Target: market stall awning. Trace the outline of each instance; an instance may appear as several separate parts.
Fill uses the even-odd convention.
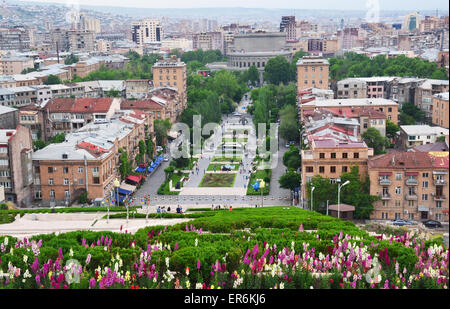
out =
[[[146,169],[144,168],[139,167],[135,169],[135,171],[141,173],[146,171]]]
[[[131,191],[129,191],[122,188],[119,188],[118,191],[119,194],[125,195],[129,195],[133,192]]]
[[[114,195],[114,201],[113,201],[115,205],[117,202],[118,200],[120,204],[122,202],[125,200],[126,196],[126,195],[117,194],[117,191]]]
[[[133,176],[129,176],[125,179],[136,183],[139,183],[140,178],[137,176],[131,175]]]
[[[429,208],[425,206],[421,205],[418,206],[418,211],[423,212],[428,212],[429,210]]]
[[[149,173],[153,172],[154,168],[150,167],[148,168],[148,172],[151,172]]]
[[[120,184],[120,188],[121,188],[128,191],[134,192],[136,190],[136,186],[131,185],[124,182],[122,182],[121,186]]]

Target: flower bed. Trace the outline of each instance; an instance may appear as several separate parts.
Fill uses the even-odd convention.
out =
[[[265,170],[258,170],[254,173],[251,173],[250,178],[250,180],[247,187],[247,195],[261,195],[260,191],[256,192],[253,187],[252,185],[256,182],[257,179],[264,179],[269,180],[269,182],[265,181],[265,186],[263,190],[263,195],[268,195],[270,192],[270,184],[271,172],[270,168]]]
[[[394,236],[381,235],[374,237],[359,229],[352,223],[291,207],[268,207],[266,208],[198,213],[199,218],[169,227],[159,226],[147,227],[138,231],[133,235],[124,231],[120,233],[80,231],[56,235],[40,235],[20,241],[12,237],[0,236],[0,288],[164,288],[188,288],[192,289],[233,288],[255,289],[264,288],[285,288],[368,289],[439,288],[448,289],[448,252],[438,241],[425,241],[409,234]]]
[[[236,176],[236,173],[228,173],[230,174],[224,173],[206,173],[203,177],[200,183],[199,187],[233,187]]]

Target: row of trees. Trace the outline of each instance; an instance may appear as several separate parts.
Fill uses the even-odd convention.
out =
[[[276,85],[283,84],[287,84],[290,82],[296,82],[297,78],[297,68],[296,64],[299,59],[309,54],[303,51],[300,51],[295,53],[291,62],[288,62],[285,57],[280,56],[270,59],[267,63],[265,67],[264,74],[264,80],[268,83]]]
[[[350,77],[386,76],[414,76],[422,78],[428,78],[446,80],[448,76],[445,68],[438,68],[436,63],[418,58],[409,58],[403,55],[393,58],[388,59],[383,55],[379,55],[371,59],[367,56],[351,52],[346,52],[343,57],[336,57],[329,59],[330,67],[330,80],[339,80]]]

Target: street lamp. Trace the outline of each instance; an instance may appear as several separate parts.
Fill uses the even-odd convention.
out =
[[[265,186],[265,184],[264,180],[261,179],[260,185],[261,195],[261,207],[263,207],[263,190]]]
[[[315,189],[314,185],[311,189],[311,212],[313,209],[313,192]]]
[[[116,194],[115,198],[117,203],[117,206],[119,206],[118,195],[118,187],[119,189],[120,183],[119,181],[116,177],[113,183],[115,190]],[[107,215],[107,221],[109,224],[109,204],[108,202]]]
[[[341,188],[349,184],[351,182],[348,180],[344,183],[341,185],[339,183],[340,183],[340,179],[339,179],[338,184],[338,218],[340,218],[340,192]]]

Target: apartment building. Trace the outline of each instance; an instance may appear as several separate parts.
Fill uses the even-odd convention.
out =
[[[193,34],[192,39],[192,46],[194,50],[198,49],[207,50],[220,50],[223,55],[224,51],[224,40],[222,32],[209,32],[203,33]]]
[[[355,165],[359,166],[359,170],[362,180],[367,176],[367,161],[369,157],[373,155],[373,149],[369,149],[364,141],[340,141],[334,138],[324,137],[319,137],[314,139],[311,138],[309,144],[309,150],[301,150],[302,162],[302,179],[304,179],[302,190],[302,194],[306,194],[306,183],[311,181],[314,176],[318,175],[329,178],[333,182],[340,177],[342,173],[350,172],[350,168]]]
[[[20,51],[29,50],[31,41],[30,37],[30,33],[29,29],[26,29],[22,27],[12,27],[10,28],[0,28],[0,50],[18,50]]]
[[[390,220],[394,219],[415,220],[422,220],[431,219],[448,222],[448,186],[449,152],[395,152],[394,153],[372,157],[368,162],[370,185],[370,194],[379,196],[380,200],[374,202],[374,209],[370,219],[379,219]]]
[[[432,124],[435,125],[449,129],[449,115],[450,111],[449,106],[449,92],[445,92],[443,93],[435,94],[432,99]]]
[[[282,17],[280,25],[280,32],[286,32],[286,40],[289,41],[294,41],[297,39],[296,26],[295,16],[282,16]]]
[[[368,98],[364,99],[342,99],[320,100],[315,100],[310,102],[304,103],[300,105],[300,115],[302,120],[305,111],[309,111],[313,110],[317,108],[336,108],[342,110],[350,108],[350,110],[369,108],[377,110],[385,114],[388,120],[393,121],[396,125],[398,122],[398,104],[393,101],[381,98]]]
[[[33,158],[35,185],[35,197],[42,205],[61,204],[70,203],[77,199],[82,193],[88,192],[88,199],[103,198],[109,195],[114,188],[113,183],[115,178],[120,178],[119,168],[120,164],[119,159],[120,151],[126,151],[132,165],[137,163],[133,161],[139,151],[139,141],[144,140],[146,132],[153,133],[153,119],[146,113],[139,111],[118,111],[118,119],[114,119],[107,123],[91,123],[67,135],[64,143],[52,144],[34,153]]]
[[[170,58],[161,58],[153,65],[152,69],[153,77],[153,81],[154,87],[162,87],[166,86],[176,88],[180,97],[182,103],[181,108],[183,111],[187,104],[187,73],[186,64],[178,59],[174,55]]]
[[[0,105],[5,106],[14,106],[15,104],[15,92],[10,89],[6,88],[0,88]]]
[[[3,57],[1,58],[0,59],[0,75],[8,75],[21,74],[23,70],[28,69],[34,69],[34,62],[33,58],[23,57]]]
[[[426,144],[434,144],[437,138],[441,136],[449,135],[449,129],[441,127],[436,126],[422,125],[404,125],[400,127],[400,132],[399,143],[402,148],[406,150],[407,149]]]
[[[0,186],[5,187],[5,200],[12,202],[21,207],[27,206],[31,201],[33,185],[32,168],[31,160],[32,160],[33,145],[29,129],[19,125],[16,129],[12,130],[8,129],[0,129]]]
[[[416,90],[416,94],[414,104],[422,110],[426,112],[426,116],[431,120],[433,116],[433,96],[437,94],[449,91],[449,80],[440,80],[426,79],[425,81],[419,84]]]
[[[362,98],[367,98],[367,83],[364,81],[357,78],[348,78],[337,82],[337,98],[339,99]]]
[[[323,89],[329,89],[328,81],[329,83],[329,63],[327,60],[320,57],[302,57],[297,63],[297,79],[298,93],[304,89],[311,87]]]
[[[14,97],[14,101],[15,101],[14,105],[18,107],[26,106],[35,103],[37,100],[37,94],[36,89],[28,86],[22,86],[24,87],[20,87],[10,88],[10,90],[14,92],[15,96]]]
[[[125,83],[125,90],[126,98],[129,99],[141,99],[146,97],[151,89],[153,88],[153,84],[151,80],[143,79],[141,80],[126,80]]]
[[[0,89],[3,88],[9,88],[16,87],[16,82],[12,76],[6,75],[0,75]]]
[[[146,43],[159,42],[163,39],[163,32],[162,27],[159,20],[153,19],[145,19],[141,21],[132,22],[131,31],[132,41],[138,45],[142,45]]]

